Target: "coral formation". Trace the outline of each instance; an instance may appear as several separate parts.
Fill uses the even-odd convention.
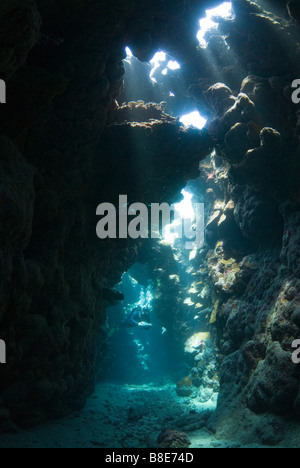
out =
[[[160,447],[165,448],[188,448],[191,444],[186,434],[169,428],[163,430],[161,434],[159,436],[157,441]]]

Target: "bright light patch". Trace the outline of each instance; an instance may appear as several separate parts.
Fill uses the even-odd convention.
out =
[[[190,253],[189,257],[189,261],[191,261],[195,259],[198,251],[196,246]]]
[[[197,37],[201,46],[206,47],[207,43],[205,39],[205,35],[210,29],[217,28],[218,24],[212,19],[215,17],[221,17],[225,19],[233,17],[232,2],[225,2],[215,9],[206,10],[206,18],[200,19],[200,29],[197,35]]]
[[[169,66],[167,67],[171,70],[177,70],[181,68],[178,62],[176,61],[169,61],[167,66]]]
[[[156,65],[158,63],[167,61],[166,60],[166,53],[162,51],[160,51],[155,54],[153,58],[150,62],[152,64]]]
[[[155,75],[158,69],[163,67],[162,66],[162,65],[166,65],[165,66],[161,72],[162,75],[165,76],[167,75],[169,70],[177,70],[181,68],[179,63],[177,61],[173,60],[169,60],[166,53],[162,51],[158,51],[154,56],[150,62],[152,68],[150,73],[150,77],[153,82],[157,83],[157,78],[156,80]]]
[[[193,353],[196,351],[200,351],[199,347],[204,346],[205,346],[206,341],[210,341],[211,337],[210,333],[206,332],[199,332],[201,333],[196,333],[187,340],[185,344],[185,352],[189,353]]]
[[[174,245],[175,241],[178,237],[178,235],[174,232],[173,231],[174,223],[169,225],[168,225],[164,228],[163,233],[162,243],[169,245]]]
[[[170,92],[169,95],[171,97],[175,97],[175,94],[172,92]]]
[[[151,66],[152,64],[152,69],[150,73],[150,77],[152,81],[157,83],[157,81],[154,75],[156,71],[161,65],[163,63],[166,61],[166,53],[161,51],[156,53],[150,62]]]
[[[196,217],[195,211],[192,203],[193,195],[185,190],[182,190],[183,200],[179,203],[174,205],[175,213],[175,218],[172,224],[165,226],[163,233],[163,237],[162,242],[169,245],[173,245],[178,237],[178,235],[176,232],[176,227],[181,224],[183,219],[188,219],[194,221]]]
[[[182,125],[188,126],[192,126],[199,129],[203,129],[206,124],[207,120],[203,117],[202,117],[198,111],[194,111],[194,112],[185,115],[180,118],[180,122],[184,124]]]
[[[132,65],[133,54],[130,48],[128,47],[125,48],[125,49],[127,56],[126,54],[126,59],[124,61],[129,64]]]
[[[182,219],[194,219],[195,215],[195,213],[192,202],[193,196],[193,195],[185,190],[181,190],[183,191],[181,192],[184,197],[184,199],[179,203],[175,205],[175,209],[179,214]]]

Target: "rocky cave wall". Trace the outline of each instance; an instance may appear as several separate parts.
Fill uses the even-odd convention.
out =
[[[298,108],[291,100],[291,82],[299,76],[299,37],[297,4],[289,1],[289,15],[285,1],[275,1],[272,8],[279,17],[246,0],[234,0],[235,19],[220,24],[221,34],[212,34],[206,51],[197,49],[197,23],[207,8],[217,6],[220,1],[94,1],[2,0],[0,8],[0,78],[7,81],[7,105],[1,107],[1,153],[0,254],[1,276],[0,302],[1,338],[7,342],[8,364],[1,367],[1,423],[4,430],[16,421],[26,426],[82,406],[93,384],[98,361],[105,350],[102,328],[105,306],[116,298],[110,290],[137,259],[143,243],[129,240],[99,242],[95,234],[97,205],[102,202],[116,202],[119,194],[126,193],[130,200],[147,203],[175,201],[188,180],[198,177],[198,162],[206,157],[215,146],[219,162],[207,179],[207,203],[213,215],[207,227],[207,239],[211,250],[207,260],[215,299],[214,315],[210,318],[219,350],[221,389],[218,412],[211,426],[218,430],[237,407],[245,411],[299,414],[298,369],[291,363],[290,342],[298,337],[299,271],[299,143]],[[199,107],[209,118],[208,131],[185,130],[158,106],[143,106],[140,112],[130,106],[119,109],[115,101],[123,90],[125,46],[129,46],[137,58],[147,62],[159,48],[165,50],[181,61],[186,88]],[[221,204],[214,198],[221,193]]]
[[[168,22],[184,13],[184,4],[173,5],[174,16],[169,20],[166,11],[160,12],[160,4],[144,5],[139,2],[44,2],[14,1],[1,2],[1,56],[0,75],[7,83],[7,105],[1,108],[1,337],[7,344],[8,365],[1,367],[1,397],[3,429],[8,429],[15,421],[25,426],[37,423],[47,417],[55,417],[82,406],[94,382],[97,366],[105,347],[101,345],[101,326],[104,319],[104,306],[116,299],[110,289],[136,260],[139,249],[139,242],[119,241],[100,242],[96,235],[96,208],[100,202],[114,202],[121,189],[134,201],[171,201],[188,179],[198,172],[197,163],[211,146],[209,134],[183,130],[173,119],[164,119],[160,110],[155,113],[163,119],[147,124],[123,124],[108,128],[102,137],[108,114],[115,110],[115,99],[123,89],[125,46],[143,31],[148,21]],[[144,162],[140,153],[144,148],[133,144],[140,140],[150,141],[153,146]],[[147,198],[145,194],[145,181],[148,188]]]

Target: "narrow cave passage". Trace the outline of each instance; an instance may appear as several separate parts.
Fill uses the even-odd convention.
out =
[[[205,256],[207,252],[205,248],[186,250],[185,243],[182,239],[178,239],[172,223],[162,227],[160,239],[143,248],[138,259],[139,263],[123,276],[122,281],[117,287],[126,299],[120,304],[107,310],[107,323],[109,342],[107,380],[115,380],[124,384],[131,382],[146,388],[150,383],[171,389],[171,399],[179,396],[178,404],[186,405],[190,402],[192,411],[215,410],[219,386],[213,344],[208,329],[209,320],[214,307],[207,278],[208,272]],[[182,125],[202,130],[207,121],[193,97],[187,94],[182,74],[181,65],[175,58],[163,51],[157,51],[149,63],[142,63],[134,56],[128,46],[126,50],[124,91],[119,100],[120,104],[124,101],[152,102],[163,106],[164,112],[178,119]],[[175,205],[180,220],[189,219],[195,224],[195,193],[198,202],[205,203],[202,180],[198,179],[181,191],[182,201]],[[124,329],[118,325],[125,317],[129,317],[137,306],[150,311],[152,326],[150,330],[131,328],[124,340]],[[217,25],[209,20],[199,32],[204,37],[209,30]],[[147,291],[151,298],[147,304],[145,285],[149,285]],[[228,15],[228,3],[226,6],[224,15]],[[208,155],[207,162],[209,168],[211,163]],[[115,357],[111,363],[111,354]],[[202,229],[204,236],[204,221]]]
[[[299,106],[300,60],[299,0],[172,0],[135,1],[3,0],[0,9],[0,112],[0,448],[49,448],[164,449],[299,447],[300,401],[300,189],[300,110]]]
[[[107,317],[104,328],[108,338],[107,356],[102,364],[100,380],[125,386],[130,385],[146,390],[156,387],[171,390],[170,398],[183,407],[189,404],[193,411],[207,419],[216,408],[219,388],[219,382],[213,338],[210,333],[210,325],[216,309],[216,301],[211,287],[207,259],[208,248],[204,238],[204,226],[208,222],[209,208],[205,213],[205,206],[212,182],[225,173],[224,167],[218,167],[214,152],[203,162],[203,173],[196,180],[190,181],[181,193],[182,200],[173,206],[178,217],[161,228],[159,239],[143,245],[135,264],[128,272],[123,274],[121,282],[115,287],[124,299],[106,310]],[[176,117],[183,126],[201,130],[207,124],[207,112],[203,111],[194,98],[186,92],[180,64],[175,58],[163,51],[157,51],[149,63],[142,63],[134,57],[130,48],[126,47],[124,91],[118,100],[122,109],[128,105],[127,118],[133,113],[132,120],[138,113],[134,111],[145,102],[151,102],[163,108],[165,113]],[[203,219],[201,228],[203,237],[201,245],[186,249],[186,239],[179,239],[176,233],[176,224],[189,219],[195,230],[196,218],[196,201],[203,205]],[[219,26],[211,20],[217,16],[227,18],[232,16],[232,5],[228,2],[207,13],[207,17],[199,22],[200,28],[197,38],[205,48],[205,35]],[[136,320],[150,322],[150,327],[138,327]],[[196,417],[193,422],[197,426]]]

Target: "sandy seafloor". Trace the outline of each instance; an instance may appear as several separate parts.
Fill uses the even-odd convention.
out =
[[[29,430],[21,430],[12,434],[1,434],[0,439],[0,448],[141,448],[157,448],[157,438],[163,427],[171,426],[176,419],[188,416],[191,410],[199,412],[209,409],[213,409],[214,401],[204,404],[197,404],[194,400],[177,396],[174,385],[165,385],[161,387],[150,385],[122,385],[107,383],[97,384],[94,394],[89,398],[85,407],[81,412],[73,416],[50,422]],[[255,445],[241,447],[237,442],[226,440],[217,440],[212,433],[205,429],[187,433],[191,443],[190,448],[260,448]]]

